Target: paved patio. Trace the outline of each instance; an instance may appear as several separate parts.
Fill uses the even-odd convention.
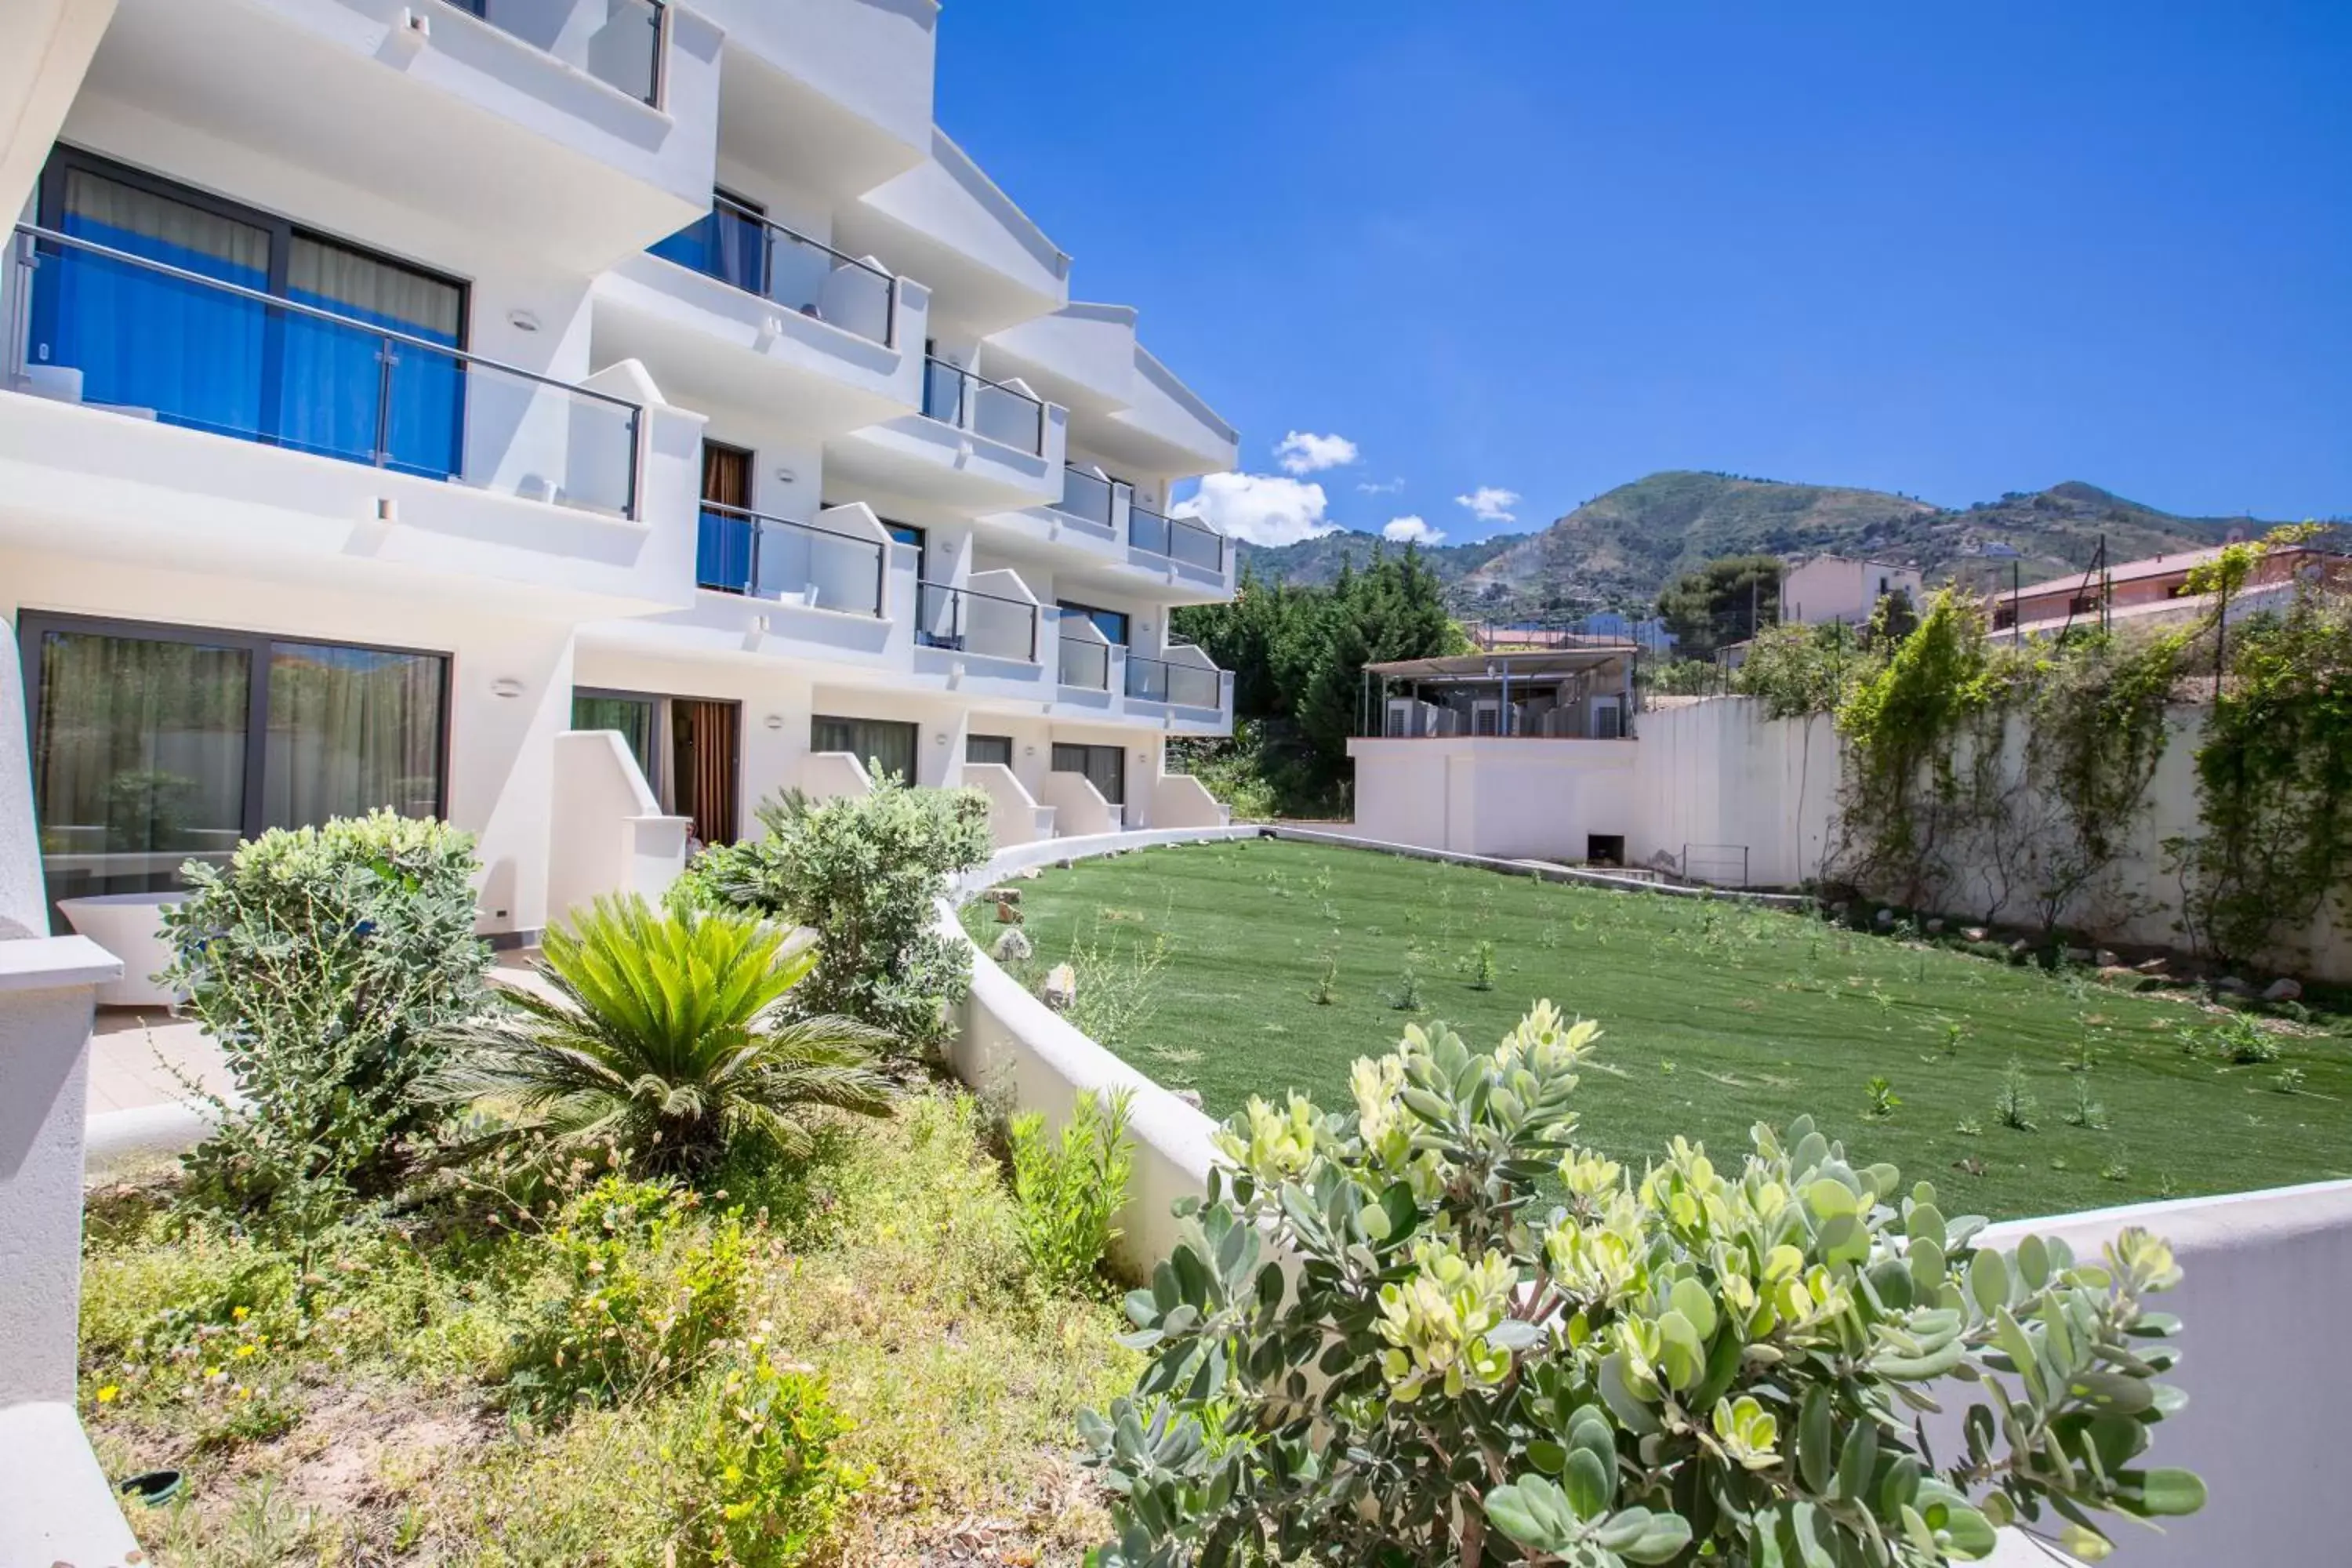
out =
[[[87,1115],[91,1118],[180,1101],[200,1092],[227,1093],[234,1084],[219,1050],[194,1020],[174,1017],[163,1008],[100,1008],[92,1030]],[[490,973],[495,983],[512,986],[545,989],[532,966],[536,952],[499,952]]]

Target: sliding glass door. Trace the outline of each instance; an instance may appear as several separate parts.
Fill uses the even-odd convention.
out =
[[[1054,772],[1080,773],[1092,783],[1108,805],[1124,805],[1125,755],[1122,748],[1115,745],[1095,745],[1058,742],[1052,746],[1051,768]]]
[[[914,784],[919,735],[918,724],[818,714],[812,721],[811,751],[820,752],[848,752],[869,769],[877,763],[886,773],[908,784]]]
[[[51,900],[173,889],[184,860],[225,861],[239,841],[271,826],[299,826],[384,807],[415,817],[442,813],[447,660],[437,655],[278,640],[247,634],[25,614],[17,627],[30,690],[33,789],[44,870]]]

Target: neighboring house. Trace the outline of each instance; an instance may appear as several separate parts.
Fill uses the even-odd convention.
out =
[[[1356,831],[1367,838],[1480,855],[1623,864],[1634,816],[1633,668],[1640,651],[1633,642],[1588,637],[1578,644],[1533,652],[1463,655],[1373,664],[1366,667],[1368,733],[1350,741]]]
[[[2169,553],[2125,563],[2098,572],[2076,573],[1994,595],[1991,629],[2021,637],[2058,633],[2069,626],[2120,620],[2158,624],[2193,618],[2212,608],[2212,595],[2190,594],[2188,581],[2196,568],[2220,559],[2223,547]],[[2255,563],[2243,589],[2229,609],[2233,618],[2275,605],[2301,582],[2319,582],[2340,590],[2352,590],[2352,560],[2305,545],[2269,551]]]
[[[1782,576],[1780,591],[1780,620],[1787,624],[1859,623],[1869,621],[1881,600],[1895,593],[1908,595],[1915,604],[1924,598],[1924,577],[1916,567],[1873,560],[1822,554],[1790,567]]]
[[[1230,542],[1168,504],[1180,479],[1236,466],[1237,435],[1141,344],[1132,308],[1072,301],[1070,259],[932,122],[935,5],[895,0],[551,0],[528,6],[431,0],[59,0],[0,15],[0,208],[16,213],[0,303],[0,612],[22,647],[44,867],[52,900],[168,890],[187,858],[221,858],[242,836],[377,807],[446,816],[480,837],[484,931],[520,942],[600,888],[660,882],[687,846],[753,833],[756,805],[779,790],[857,791],[869,763],[924,784],[980,784],[1002,838],[1217,820],[1197,783],[1162,773],[1164,738],[1230,731],[1231,679],[1167,630],[1171,607],[1232,596]]]

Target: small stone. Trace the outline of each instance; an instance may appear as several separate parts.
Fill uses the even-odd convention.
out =
[[[1941,917],[1931,919],[1926,922],[1924,929],[1926,934],[1931,937],[1943,935],[1947,923]]]
[[[2079,947],[2069,947],[2064,950],[2063,955],[2066,962],[2073,964],[2083,965],[2092,964],[2095,956],[2092,950]]]
[[[1961,933],[1963,940],[1971,942],[1983,942],[1989,941],[1990,934],[1987,927],[1979,926],[1971,926],[1964,929]]]
[[[1191,1089],[1181,1089],[1172,1091],[1173,1098],[1197,1110],[1204,1109],[1204,1102],[1199,1090]]]
[[[2156,956],[2144,961],[2133,966],[2140,973],[2152,975],[2161,975],[2167,972],[2168,962],[2164,956]]]
[[[2096,949],[2095,960],[2097,966],[2104,968],[2120,967],[2121,959],[2114,951],[2105,948]]]
[[[1047,974],[1043,992],[1043,999],[1047,1006],[1056,1013],[1065,1012],[1075,1004],[1077,984],[1074,967],[1066,962],[1055,966]]]
[[[997,922],[1001,924],[1021,924],[1024,919],[1023,912],[1017,905],[1004,902],[999,902],[995,904]]]
[[[2247,981],[2233,975],[2223,974],[2213,978],[2210,983],[2211,989],[2216,992],[2239,996],[2248,996],[2253,994],[2253,988]]]
[[[2273,981],[2260,994],[2264,1002],[2280,1003],[2298,1001],[2302,996],[2303,989],[2299,982],[2290,977],[2280,977]]]
[[[1001,933],[991,949],[991,957],[1000,963],[1025,961],[1034,955],[1034,947],[1023,930],[1016,926]]]
[[[1876,929],[1883,931],[1891,929],[1895,923],[1895,918],[1894,910],[1888,908],[1880,908],[1874,916],[1874,924]]]
[[[2033,951],[2032,944],[2025,939],[2020,938],[2011,943],[2008,951],[2013,959],[2022,960],[2030,956]]]
[[[1019,904],[1022,900],[1022,890],[1015,889],[1000,887],[991,889],[982,896],[1001,903]]]
[[[1055,864],[1056,869],[1067,870],[1072,868],[1074,862],[1069,858],[1064,858],[1056,860]]]
[[[1841,900],[1831,904],[1829,913],[1833,920],[1843,921],[1849,913],[1851,906],[1848,901]]]
[[[2116,965],[2103,965],[2097,970],[2096,978],[2103,984],[2125,989],[2136,990],[2149,977],[2136,969]]]

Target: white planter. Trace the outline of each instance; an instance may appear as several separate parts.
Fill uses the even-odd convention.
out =
[[[61,900],[58,906],[78,933],[93,941],[122,962],[123,978],[98,986],[96,1000],[100,1005],[166,1006],[183,998],[149,978],[165,969],[172,956],[162,929],[162,907],[184,901],[189,895],[181,890],[81,897]]]

